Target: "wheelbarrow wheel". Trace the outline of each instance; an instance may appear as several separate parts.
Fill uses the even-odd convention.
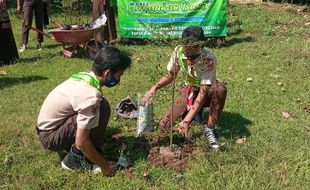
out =
[[[96,54],[98,50],[102,48],[105,45],[101,43],[101,42],[93,40],[92,40],[88,42],[87,45],[87,50],[89,55],[91,59],[94,59]]]

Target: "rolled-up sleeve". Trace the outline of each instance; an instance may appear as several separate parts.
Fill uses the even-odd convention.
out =
[[[171,56],[167,66],[167,70],[172,73],[175,72],[177,73],[180,69],[179,65],[178,64],[177,52],[179,48],[180,47],[176,47],[173,52]]]

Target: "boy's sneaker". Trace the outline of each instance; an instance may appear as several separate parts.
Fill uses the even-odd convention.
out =
[[[204,131],[204,135],[207,139],[211,148],[215,150],[219,149],[219,147],[220,147],[214,134],[214,129],[208,126],[206,127],[205,127]]]
[[[37,45],[37,50],[41,51],[42,49],[42,43],[40,41]]]
[[[25,51],[28,47],[28,45],[27,44],[23,44],[19,49],[18,51],[21,53]]]
[[[90,172],[97,173],[101,172],[101,168],[96,165],[90,162],[85,156],[75,154],[71,149],[70,151],[63,160],[61,164],[62,168],[73,171],[74,170],[79,169],[84,170]]]

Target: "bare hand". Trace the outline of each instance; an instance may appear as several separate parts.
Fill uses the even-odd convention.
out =
[[[153,95],[155,94],[156,90],[153,86],[144,96],[143,101],[146,103],[150,103],[152,100]]]
[[[182,121],[179,126],[179,134],[180,134],[186,137],[187,139],[188,135],[189,122]]]
[[[101,168],[103,174],[106,176],[110,177],[114,175],[117,169],[117,165],[116,162],[112,161],[108,161],[107,164],[108,162],[107,166],[106,166],[103,168]]]

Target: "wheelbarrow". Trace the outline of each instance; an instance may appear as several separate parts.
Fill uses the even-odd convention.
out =
[[[68,30],[66,30],[62,29],[62,25],[58,22],[50,22],[52,23],[59,28],[48,30],[48,33],[42,31],[35,28],[31,27],[31,29],[51,39],[62,44],[63,46],[62,55],[65,57],[71,57],[75,54],[74,53],[81,49],[86,50],[86,48],[88,48],[90,56],[92,57],[95,55],[99,48],[97,44],[93,45],[88,44],[90,40],[94,38],[94,37],[102,28],[106,21],[106,16],[103,14],[93,23],[91,28],[79,28]]]

